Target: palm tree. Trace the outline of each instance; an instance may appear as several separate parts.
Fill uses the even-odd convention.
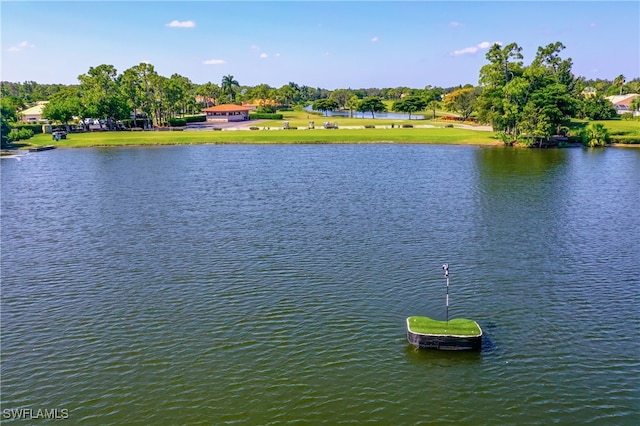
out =
[[[238,87],[240,84],[236,81],[232,75],[225,75],[227,76],[223,76],[221,86],[223,93],[228,93],[229,95],[229,101],[233,103],[234,91],[234,87]]]
[[[353,118],[353,111],[357,109],[359,103],[359,99],[356,95],[352,95],[348,100],[345,105],[345,108],[349,109],[350,114],[350,118]]]
[[[625,81],[625,78],[622,74],[620,75],[614,79],[613,85],[617,87],[619,87],[619,95],[622,95],[622,92]]]
[[[610,136],[607,128],[603,125],[599,123],[590,123],[586,129],[586,145],[590,147],[604,146],[609,142]]]
[[[640,110],[640,96],[638,96],[633,99],[630,104],[630,109],[632,113]]]

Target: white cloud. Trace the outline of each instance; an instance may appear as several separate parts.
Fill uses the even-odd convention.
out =
[[[377,42],[379,40],[377,36],[374,36],[371,40],[371,42]]]
[[[203,64],[210,65],[217,65],[226,64],[226,61],[222,59],[211,59],[203,61]]]
[[[268,58],[268,54],[264,53],[261,53],[260,55],[260,59],[261,58],[263,59]]]
[[[276,57],[280,57],[282,55],[280,53],[276,53],[275,55]]]
[[[490,48],[494,44],[502,45],[502,42],[489,42],[485,41],[478,44],[474,46],[468,47],[455,51],[450,54],[452,56],[459,56],[467,54],[475,54],[480,50],[484,50]]]
[[[449,23],[449,26],[454,28],[461,27],[463,24],[459,22],[455,21],[453,21]]]
[[[165,26],[176,28],[192,28],[196,26],[195,22],[193,21],[181,21],[175,20],[165,25]]]
[[[27,41],[23,41],[16,45],[12,46],[8,48],[8,51],[13,52],[17,52],[30,48],[34,48],[35,46]]]
[[[249,47],[251,48],[249,49],[256,51],[260,50],[259,46],[255,45],[253,45]]]

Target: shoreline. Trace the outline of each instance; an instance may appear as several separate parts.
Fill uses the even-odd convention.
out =
[[[288,129],[264,125],[274,123],[268,120],[254,120],[247,122],[221,123],[206,123],[179,128],[169,128],[140,131],[112,131],[69,133],[69,137],[53,143],[57,148],[114,147],[120,146],[197,145],[249,144],[254,145],[327,144],[414,144],[465,145],[489,147],[508,147],[493,132],[491,126],[478,126],[457,124],[452,127],[440,126],[436,124],[416,124],[411,127],[392,127],[387,123],[371,128],[360,125],[343,126],[337,129],[326,129],[321,126],[312,128],[300,126]],[[19,141],[14,147],[2,150],[1,157],[8,157],[34,148],[52,144],[50,134],[39,134],[26,141]],[[607,147],[640,148],[640,145],[613,143]]]

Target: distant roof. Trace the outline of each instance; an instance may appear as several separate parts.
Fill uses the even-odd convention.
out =
[[[219,105],[203,109],[202,112],[236,112],[249,111],[254,108],[249,107],[232,104],[222,104]]]
[[[629,106],[632,100],[637,97],[640,96],[639,94],[628,94],[624,95],[617,95],[605,97],[615,105],[624,105]]]
[[[49,101],[44,101],[46,102],[38,102],[38,104],[22,111],[20,111],[20,114],[25,115],[41,115],[43,111],[43,109]]]

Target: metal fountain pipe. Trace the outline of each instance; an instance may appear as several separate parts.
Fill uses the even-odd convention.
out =
[[[444,275],[446,279],[446,321],[448,324],[448,320],[449,300],[449,267],[448,263],[444,263],[446,264],[443,264]]]

